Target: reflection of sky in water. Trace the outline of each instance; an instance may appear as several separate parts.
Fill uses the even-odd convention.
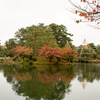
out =
[[[100,100],[100,81],[98,81],[94,80],[93,83],[88,82],[84,82],[83,84],[83,82],[79,82],[77,79],[76,77],[71,83],[72,84],[71,89],[71,91],[68,95],[67,93],[64,100]],[[83,86],[84,85],[86,86]]]
[[[7,84],[6,77],[5,79],[3,75],[0,71],[0,100],[25,100],[25,98],[21,96],[16,95],[18,94],[15,95],[15,93],[12,89],[12,87],[8,82]]]

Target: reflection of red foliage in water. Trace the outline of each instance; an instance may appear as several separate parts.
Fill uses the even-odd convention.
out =
[[[6,73],[10,76],[11,76],[17,80],[21,81],[25,81],[23,80],[27,81],[32,79],[32,76],[28,73],[14,73],[16,74]]]
[[[53,74],[51,74],[47,72],[43,73],[45,74],[40,74],[38,71],[38,77],[41,81],[43,83],[55,82],[54,83],[60,78],[63,82],[67,82],[72,80],[76,75],[77,74],[68,74],[68,72],[65,76],[61,74],[63,73],[61,72]]]

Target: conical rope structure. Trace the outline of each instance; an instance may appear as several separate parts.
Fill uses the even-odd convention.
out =
[[[65,45],[65,48],[71,49],[71,47],[68,41],[67,41]]]
[[[95,52],[87,42],[85,38],[82,43],[82,47],[79,57],[81,57],[81,55],[84,49],[88,49],[89,51],[89,53],[95,53]]]

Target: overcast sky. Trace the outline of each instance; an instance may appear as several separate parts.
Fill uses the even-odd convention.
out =
[[[81,45],[84,38],[86,39],[88,43],[93,43],[96,45],[100,44],[100,30],[96,29],[94,29],[86,24],[87,23],[82,23],[78,24],[72,19],[77,19],[77,16],[73,14],[67,10],[65,8],[70,9],[72,8],[68,0],[0,0],[0,36],[1,44],[3,45],[5,42],[7,40],[14,37],[15,32],[19,29],[25,27],[33,25],[33,24],[36,25],[39,23],[43,23],[46,25],[48,25],[52,23],[61,24],[65,25],[67,28],[68,32],[74,35],[72,38],[73,40],[73,44],[77,46]]]

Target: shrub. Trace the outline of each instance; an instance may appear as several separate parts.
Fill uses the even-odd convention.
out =
[[[57,57],[57,60],[60,61],[61,61],[61,58]]]
[[[32,55],[30,55],[29,58],[29,60],[32,60]]]
[[[24,58],[25,63],[26,62],[29,62],[29,59],[28,58]]]
[[[1,62],[5,61],[3,60],[5,59],[1,59]]]
[[[73,62],[74,58],[77,57],[77,52],[75,50],[66,48],[64,48],[61,50],[63,59],[70,62]]]
[[[50,59],[50,61],[51,63],[51,59],[54,57],[58,58],[62,58],[62,53],[58,50],[59,49],[55,47],[55,48],[50,47],[46,46],[43,46],[45,47],[41,47],[43,48],[39,50],[39,55],[38,56],[44,55],[45,57]]]
[[[99,55],[97,57],[100,61],[100,55]]]
[[[13,59],[14,62],[16,59],[16,55]]]
[[[32,60],[35,61],[37,60],[36,57],[32,57]]]
[[[29,65],[33,65],[33,61],[29,61]]]

